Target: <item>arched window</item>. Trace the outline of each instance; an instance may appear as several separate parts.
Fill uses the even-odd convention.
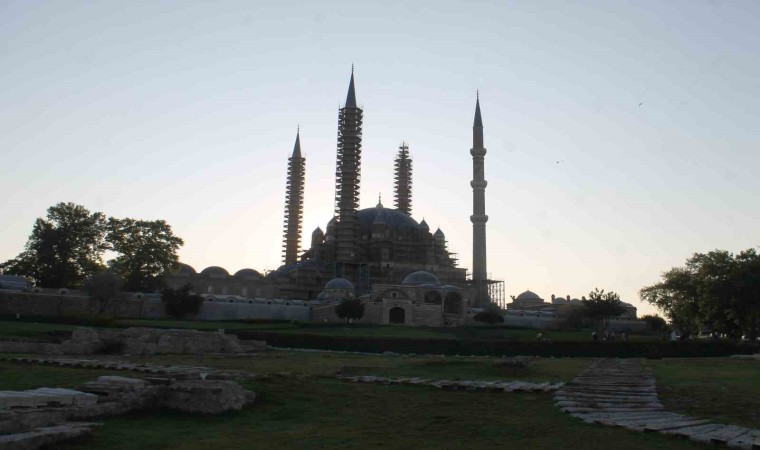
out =
[[[398,307],[392,307],[389,312],[389,323],[394,324],[405,324],[405,309]]]

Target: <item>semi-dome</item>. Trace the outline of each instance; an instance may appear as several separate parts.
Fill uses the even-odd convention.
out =
[[[429,272],[425,271],[416,271],[406,276],[402,282],[402,284],[407,285],[422,285],[427,284],[440,285],[440,282],[436,276]]]
[[[344,278],[334,278],[326,283],[325,289],[337,289],[354,290],[354,285],[350,281]]]
[[[257,271],[253,269],[249,268],[245,268],[238,271],[234,274],[234,277],[249,279],[258,279],[262,278],[262,275]]]
[[[228,277],[229,273],[223,268],[218,266],[212,266],[208,267],[201,272],[201,275],[206,275],[212,277]]]
[[[520,294],[516,297],[516,300],[542,300],[537,294],[529,290],[526,290],[526,291]]]
[[[176,272],[177,274],[186,275],[193,275],[197,273],[193,267],[187,264],[181,263],[180,263],[178,268]]]

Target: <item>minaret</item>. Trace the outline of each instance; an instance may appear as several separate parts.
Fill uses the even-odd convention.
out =
[[[288,169],[287,176],[284,221],[283,256],[283,260],[284,264],[291,264],[297,261],[301,237],[301,228],[303,211],[305,160],[301,155],[300,140],[300,127],[299,127],[292,155],[288,160]]]
[[[353,66],[345,106],[339,110],[339,120],[336,171],[336,207],[335,212],[338,219],[336,230],[336,261],[341,262],[350,262],[355,261],[356,225],[356,214],[359,204],[360,185],[362,129],[363,111],[357,105],[354,84]]]
[[[403,142],[399,149],[395,162],[395,208],[405,213],[406,215],[411,216],[412,193],[412,161],[409,156],[409,150],[406,144]]]
[[[472,278],[478,289],[478,297],[477,302],[479,306],[484,306],[487,299],[485,295],[484,282],[487,278],[486,257],[486,224],[488,217],[485,213],[485,189],[488,183],[484,178],[484,157],[487,151],[483,146],[483,128],[478,94],[476,101],[476,107],[473,128],[473,147],[470,151],[473,159],[473,179],[470,184],[473,190],[473,213],[470,218],[473,225],[473,273]]]

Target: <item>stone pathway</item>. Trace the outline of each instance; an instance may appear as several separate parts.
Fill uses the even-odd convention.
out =
[[[210,367],[169,365],[145,364],[134,363],[125,361],[115,361],[95,359],[69,358],[45,358],[23,357],[12,357],[10,358],[0,358],[1,361],[6,361],[48,365],[54,365],[64,367],[86,368],[99,369],[132,371],[150,374],[161,375],[168,375],[181,378],[199,378],[202,373],[209,374],[223,372],[222,370]]]
[[[446,390],[461,390],[495,392],[547,392],[560,388],[564,383],[560,382],[556,383],[551,383],[547,382],[541,383],[517,381],[490,381],[468,380],[432,380],[415,377],[411,378],[395,378],[368,375],[364,376],[338,376],[338,380],[350,382],[372,383],[390,385],[400,384],[430,386]]]
[[[644,368],[638,360],[605,359],[594,363],[568,383],[561,387],[554,395],[555,404],[563,411],[586,422],[621,427],[639,431],[645,431],[682,436],[698,442],[721,444],[736,448],[747,449],[760,449],[760,429],[756,429],[715,423],[708,420],[695,418],[667,411],[658,399],[654,377],[650,370]]]

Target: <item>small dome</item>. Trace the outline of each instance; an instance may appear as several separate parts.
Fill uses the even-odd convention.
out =
[[[219,278],[224,277],[228,277],[229,273],[225,269],[218,266],[212,266],[205,269],[201,272],[201,275],[206,275],[212,277],[217,277]]]
[[[194,268],[189,265],[182,263],[180,263],[179,267],[176,272],[177,274],[186,275],[192,275],[197,273]]]
[[[440,228],[437,228],[436,233],[435,231],[434,236],[439,237],[443,237],[444,235],[444,234]]]
[[[325,289],[339,289],[354,290],[354,285],[350,281],[344,278],[335,278],[329,281],[325,284]]]
[[[418,285],[427,284],[440,285],[440,282],[436,276],[429,272],[425,271],[418,271],[410,274],[406,276],[402,282],[402,284],[409,285]]]
[[[324,236],[324,233],[319,226],[312,232],[312,237],[316,237],[317,236],[321,237]]]
[[[234,274],[234,277],[249,279],[258,279],[262,278],[262,275],[257,271],[253,269],[247,268],[245,268],[238,271]]]
[[[423,217],[423,219],[419,225],[421,229],[426,230],[424,231],[429,231],[429,227],[427,223]]]
[[[516,300],[542,300],[537,294],[529,290],[526,290],[526,291],[520,294],[516,297]]]

